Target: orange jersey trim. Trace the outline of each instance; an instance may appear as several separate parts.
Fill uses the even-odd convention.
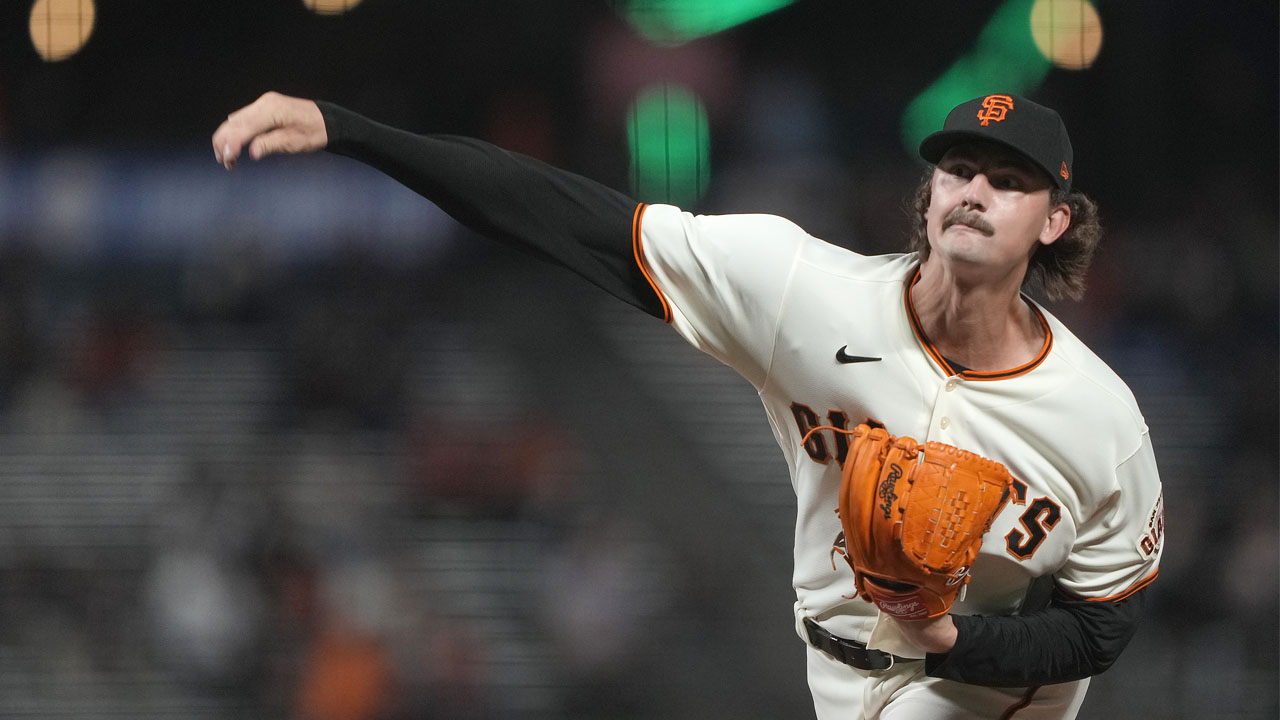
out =
[[[1128,588],[1116,594],[1104,597],[1085,597],[1070,591],[1056,584],[1057,590],[1067,595],[1072,599],[1090,602],[1116,602],[1124,600],[1150,585],[1158,576],[1158,569]]]
[[[644,259],[643,250],[642,231],[641,231],[643,216],[648,205],[640,202],[637,206],[633,216],[632,229],[632,237],[633,255],[637,266],[660,301],[663,312],[663,321],[669,324],[672,320],[672,312],[668,301],[658,286]]]
[[[912,288],[920,281],[921,273],[918,265],[912,278],[907,285],[904,295],[904,300],[912,329],[930,357],[949,376],[957,376],[972,380],[998,380],[1016,377],[1034,369],[1048,357],[1053,343],[1053,337],[1049,324],[1039,309],[1033,303],[1027,302],[1045,333],[1045,340],[1040,350],[1032,360],[1025,364],[1008,370],[992,371],[959,370],[952,365],[931,342],[925,333],[913,305],[911,294]]]

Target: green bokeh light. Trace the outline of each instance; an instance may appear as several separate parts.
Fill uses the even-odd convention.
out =
[[[734,27],[792,4],[796,0],[616,0],[621,12],[637,31],[649,41],[660,44],[679,44]]]
[[[710,177],[708,119],[702,104],[691,90],[677,84],[663,82],[644,88],[637,96],[628,114],[627,133],[631,158],[631,187],[637,199],[646,202],[662,202],[688,208],[693,206],[706,190]]]
[[[920,142],[926,135],[940,128],[949,110],[960,103],[982,95],[999,92],[1028,94],[1042,83],[1052,65],[1038,49],[1031,34],[1031,11],[1035,0],[1010,0],[999,8],[980,34],[973,48],[962,56],[936,81],[915,98],[905,111],[902,126],[902,140],[908,152],[914,156]]]

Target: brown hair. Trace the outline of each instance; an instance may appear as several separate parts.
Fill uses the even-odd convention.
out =
[[[1071,210],[1070,226],[1057,241],[1049,245],[1039,245],[1032,256],[1022,286],[1024,291],[1040,290],[1050,301],[1066,298],[1077,300],[1083,298],[1086,272],[1102,236],[1102,230],[1096,204],[1083,193],[1076,191],[1067,192],[1054,187],[1050,191],[1049,203],[1051,207],[1065,202]],[[914,192],[908,212],[912,220],[909,250],[918,252],[922,261],[929,257],[930,247],[927,235],[926,214],[931,201],[931,183],[933,172],[931,168]]]

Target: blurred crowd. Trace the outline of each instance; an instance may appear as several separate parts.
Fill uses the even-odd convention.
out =
[[[270,268],[243,254],[198,261],[199,268],[122,262],[60,267],[27,248],[8,250],[0,264],[3,312],[4,462],[0,462],[0,530],[5,540],[0,575],[0,715],[19,718],[25,711],[84,718],[112,712],[137,716],[286,717],[343,720],[386,718],[630,717],[638,707],[625,676],[644,660],[646,625],[668,605],[662,549],[626,509],[600,500],[603,479],[586,465],[580,445],[556,418],[540,412],[514,372],[486,362],[466,323],[417,288],[433,279],[422,267],[392,269],[351,255],[296,269]]]

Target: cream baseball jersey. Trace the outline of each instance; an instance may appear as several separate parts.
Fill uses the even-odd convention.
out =
[[[1148,431],[1131,392],[1114,373],[1049,312],[1028,300],[1047,332],[1042,350],[1026,365],[1000,372],[973,372],[955,367],[930,344],[916,323],[909,296],[919,262],[915,254],[863,256],[811,237],[790,221],[770,215],[695,216],[662,204],[639,207],[632,232],[636,259],[662,300],[667,321],[690,343],[735,369],[757,389],[773,431],[787,462],[798,502],[793,577],[797,626],[808,616],[835,634],[876,645],[877,609],[855,595],[852,571],[842,559],[844,541],[836,507],[845,435],[823,429],[802,442],[807,432],[817,426],[849,427],[868,421],[881,424],[892,434],[948,443],[1003,463],[1016,479],[1012,495],[987,534],[964,594],[951,611],[960,614],[1008,615],[1022,609],[1036,580],[1050,576],[1060,589],[1080,599],[1105,602],[1126,598],[1156,578],[1162,547],[1162,492]],[[879,645],[895,653],[923,657],[891,638]]]

